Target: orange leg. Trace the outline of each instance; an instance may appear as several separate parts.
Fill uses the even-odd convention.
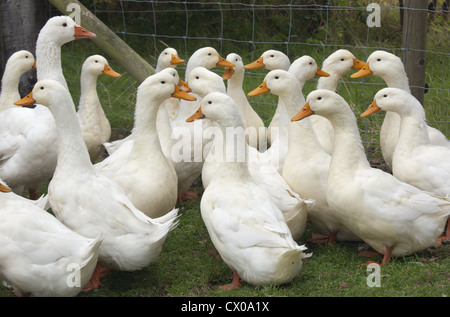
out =
[[[233,270],[233,278],[232,283],[221,286],[219,286],[219,289],[231,290],[240,288],[241,286],[241,284],[239,280],[239,273],[238,275],[237,271]]]
[[[393,247],[386,247],[385,253],[381,264],[382,266],[388,264],[391,258],[391,254],[392,254]]]
[[[309,242],[319,244],[323,244],[327,242],[328,240],[328,236],[316,233],[313,232],[311,237],[312,238],[308,240]]]
[[[448,219],[447,222],[445,234],[439,237],[437,240],[435,244],[435,247],[440,246],[442,244],[442,240],[446,240],[450,239],[450,219]]]
[[[186,191],[188,192],[180,193],[178,195],[178,199],[179,203],[182,203],[186,201],[199,198],[198,193],[199,192],[194,192]]]
[[[101,267],[100,261],[99,263],[98,261],[95,269],[88,284],[83,288],[83,291],[90,291],[98,288],[103,286],[103,285],[100,281],[100,279],[109,273],[109,270],[105,268]]]
[[[333,245],[337,242],[337,232],[333,232],[331,233],[330,233],[328,241],[328,244]]]
[[[391,258],[393,247],[386,247],[386,248],[382,261],[381,266],[388,264]],[[364,250],[358,253],[359,256],[370,257],[380,256],[380,253],[372,251],[368,251]],[[373,263],[377,263],[374,261],[368,261],[368,262],[361,264],[361,266],[365,266],[370,264]]]

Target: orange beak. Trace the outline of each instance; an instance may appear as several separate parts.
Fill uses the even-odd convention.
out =
[[[370,106],[366,109],[367,110],[360,115],[362,117],[366,117],[371,115],[379,111],[381,111],[381,108],[379,108],[375,100],[369,105]]]
[[[322,70],[318,67],[317,72],[316,71],[315,76],[322,77],[329,77],[330,75],[330,74]]]
[[[247,69],[251,69],[264,68],[265,66],[263,62],[263,57],[261,57],[259,58],[253,62],[248,64],[244,66]]]
[[[186,82],[182,82],[181,86],[180,86],[183,91],[188,92],[192,92],[192,89],[189,87],[188,82],[187,80]]]
[[[172,95],[172,97],[181,99],[189,101],[195,101],[196,99],[196,97],[192,96],[182,89],[184,88],[177,86],[179,85],[174,84],[174,92]]]
[[[32,92],[31,92],[26,96],[24,97],[20,100],[15,102],[14,104],[18,106],[32,105],[36,103],[36,101],[33,97]]]
[[[233,67],[226,67],[224,74],[222,76],[223,79],[226,80],[230,79],[234,73],[235,72]]]
[[[0,184],[0,192],[7,193],[12,191],[10,188],[2,184]]]
[[[369,64],[362,62],[360,63],[364,63],[359,71],[358,71],[350,76],[352,78],[360,78],[372,75],[373,73],[370,69]]]
[[[93,33],[82,27],[78,25],[75,25],[75,30],[74,35],[75,39],[81,39],[92,38],[96,38],[96,34]]]
[[[201,108],[200,106],[198,109],[193,115],[186,119],[186,122],[192,122],[197,119],[201,119],[205,117],[206,116],[202,113]]]
[[[185,63],[185,60],[181,59],[178,55],[172,54],[171,63],[173,65],[177,65]]]
[[[267,86],[266,82],[264,81],[263,83],[253,90],[246,95],[251,96],[255,96],[267,93],[270,93],[270,89]]]
[[[32,69],[37,69],[37,67],[36,64],[37,66],[36,62],[37,61],[35,61],[32,67]]]
[[[353,58],[353,64],[352,69],[359,69],[363,68],[366,64],[366,63],[355,58],[354,60]]]
[[[228,61],[224,58],[220,56],[219,55],[219,60],[216,65],[216,66],[223,67],[235,67],[235,64],[232,63]]]
[[[314,114],[314,113],[310,108],[309,103],[306,103],[302,109],[290,120],[293,121],[299,121]]]
[[[113,70],[109,65],[105,65],[104,70],[103,69],[102,73],[111,77],[117,78],[121,77],[121,75]]]

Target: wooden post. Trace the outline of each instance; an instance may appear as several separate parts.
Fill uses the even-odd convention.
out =
[[[426,37],[427,25],[427,11],[428,1],[419,0],[405,0],[405,4],[406,8],[404,13],[403,40],[403,61],[409,80],[409,84],[411,88],[411,92],[422,104],[424,97],[425,73],[425,61]]]
[[[134,78],[140,83],[144,81],[149,76],[155,73],[154,68],[149,64],[138,54],[113,32],[77,0],[49,0],[62,14],[69,15],[73,11],[67,12],[68,6],[70,4],[75,4],[79,5],[81,12],[81,25],[98,36],[94,39],[91,40],[122,67]]]
[[[0,1],[0,74],[3,74],[5,65],[10,56],[14,53],[20,50],[27,50],[35,55],[36,42],[40,29],[43,27],[47,20],[48,3],[47,0],[17,0],[13,1]],[[35,71],[27,71],[21,78],[19,85],[19,91],[21,96],[28,94],[32,89],[37,79]]]

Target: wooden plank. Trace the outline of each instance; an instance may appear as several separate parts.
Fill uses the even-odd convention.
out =
[[[68,4],[76,4],[80,6],[81,14],[81,20],[79,24],[97,35],[96,39],[92,39],[105,53],[122,67],[139,83],[143,82],[147,77],[155,73],[154,68],[149,64],[101,21],[77,0],[49,0],[62,14],[67,15],[71,14],[73,11],[67,12]]]
[[[27,50],[35,56],[36,43],[40,29],[43,27],[47,20],[48,3],[47,0],[17,0],[13,1],[0,1],[0,78],[4,71],[4,67],[7,61],[12,54],[20,50]],[[37,79],[35,71],[27,71],[21,78],[19,85],[20,96],[24,96],[31,91]]]
[[[411,89],[411,92],[422,104],[424,99],[425,73],[426,65],[425,53],[426,45],[427,15],[427,10],[428,2],[420,0],[405,0],[404,3],[406,7],[404,14],[403,39],[403,60]]]

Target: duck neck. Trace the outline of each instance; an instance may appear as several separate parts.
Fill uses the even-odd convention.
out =
[[[227,91],[227,95],[231,97],[234,100],[246,100],[243,98],[247,98],[243,90],[243,80],[244,78],[243,73],[239,72],[235,72],[230,79],[228,79]],[[236,102],[240,110],[244,117],[248,111],[247,107],[248,103],[242,102]]]
[[[51,79],[57,81],[61,84],[68,89],[67,83],[63,74],[61,62],[61,46],[57,44],[52,42],[46,43],[41,43],[38,38],[36,49],[36,54],[37,76],[38,81],[45,79]]]
[[[14,102],[18,101],[20,99],[20,95],[18,89],[21,76],[14,71],[10,68],[6,67],[1,83],[0,104],[0,111],[5,110],[14,106]]]
[[[242,88],[244,77],[244,73],[240,72],[241,71],[236,71],[228,80],[228,85],[227,90],[236,91],[241,91],[243,92]]]
[[[100,102],[98,97],[96,84],[98,76],[96,75],[87,74],[82,72],[80,84],[81,88],[81,92],[79,105],[78,110],[79,108],[79,115],[84,116],[90,118],[96,114],[100,105]]]
[[[160,142],[157,129],[157,115],[159,107],[162,104],[163,100],[155,100],[154,98],[150,98],[138,90],[136,101],[135,117],[135,121],[133,133],[135,134],[133,148],[131,156],[133,157],[139,155],[138,153],[146,149],[152,156],[156,153],[162,153],[161,143]]]
[[[306,118],[298,122],[292,122],[289,127],[288,152],[287,156],[295,155],[297,159],[307,159],[311,157],[319,151],[324,152],[322,145],[320,143],[314,130],[311,118]]]
[[[237,126],[220,127],[221,136],[215,139],[215,155],[221,155],[222,158],[220,170],[226,175],[230,175],[232,177],[241,177],[248,174],[248,148],[245,137],[245,130],[242,125]],[[217,153],[218,149],[222,151],[221,153]]]
[[[81,169],[89,170],[93,170],[93,168],[85,142],[82,135],[73,103],[66,100],[62,100],[55,106],[50,108],[55,120],[59,136],[58,140],[58,149],[57,170],[61,170],[65,169],[73,172],[77,172]]]
[[[401,89],[409,93],[411,93],[409,85],[409,81],[405,71],[399,72],[395,72],[393,71],[389,73],[389,76],[383,76],[382,78],[386,83],[389,88],[396,88]]]
[[[367,159],[354,114],[345,116],[343,115],[331,117],[330,122],[332,123],[334,130],[334,143],[332,155],[332,159],[330,169],[333,168],[336,170],[345,171],[350,171],[350,173],[358,168],[371,167]],[[349,108],[348,111],[352,111]]]
[[[428,144],[430,143],[426,120],[425,119],[425,113],[421,105],[415,112],[410,114],[401,116],[401,120],[399,136],[399,141],[396,148],[404,148],[405,146],[412,145],[416,146]]]
[[[300,84],[296,85],[291,88],[288,93],[284,93],[279,95],[279,97],[286,112],[287,117],[282,124],[280,115],[280,125],[283,124],[286,126],[289,126],[291,122],[291,118],[297,114],[302,107],[303,107],[305,103],[305,99],[300,87]]]
[[[330,75],[331,76],[325,77],[320,77],[318,81],[317,88],[318,89],[322,89],[329,90],[335,92],[337,89],[340,79],[341,81],[342,76],[334,72],[331,72],[327,71]],[[323,70],[326,71],[325,69]]]

